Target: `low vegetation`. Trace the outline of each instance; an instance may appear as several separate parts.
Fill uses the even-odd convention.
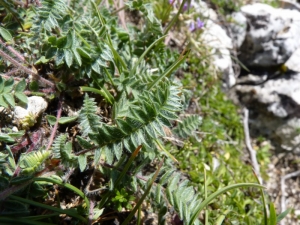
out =
[[[147,220],[155,220],[154,224],[258,224],[275,225],[286,213],[280,214],[277,218],[273,204],[268,201],[250,166],[243,161],[243,131],[237,109],[220,90],[218,75],[212,72],[208,55],[199,56],[189,38],[201,37],[203,22],[194,12],[192,8],[186,7],[187,1],[129,1],[120,10],[109,0],[107,5],[98,0],[44,0],[28,5],[28,1],[2,0],[0,4],[0,66],[2,73],[0,79],[1,130],[0,135],[0,224],[112,224],[114,220],[122,224],[142,224]],[[48,101],[48,109],[39,115],[29,115],[22,121],[14,120],[14,109],[17,105],[26,108],[27,96],[41,96]],[[181,46],[169,47],[164,43],[169,31],[179,32],[184,29],[188,34]],[[183,17],[194,21],[194,27],[186,28]],[[267,148],[260,156],[261,162],[267,162]],[[118,19],[125,19],[132,23],[120,27]],[[145,216],[152,211],[157,217]],[[209,52],[206,46],[202,46],[203,52]]]

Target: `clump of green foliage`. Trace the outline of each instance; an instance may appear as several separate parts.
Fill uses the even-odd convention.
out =
[[[211,5],[217,10],[215,11],[217,11],[223,15],[226,15],[239,10],[240,8],[244,3],[244,1],[242,0],[236,0],[238,1],[230,0],[210,0]]]
[[[3,102],[8,103],[0,115],[10,118],[15,102],[12,94],[20,100],[20,105],[26,104],[26,98],[19,94],[26,89],[28,95],[40,95],[47,96],[51,107],[37,120],[37,124],[29,129],[15,132],[11,124],[4,124],[5,129],[1,129],[0,175],[0,224],[64,224],[68,221],[72,224],[102,224],[111,214],[123,224],[133,222],[142,223],[141,210],[150,210],[142,203],[149,202],[153,211],[158,215],[158,224],[166,223],[167,214],[171,219],[180,218],[184,224],[200,224],[204,221],[201,217],[205,208],[219,196],[231,190],[235,190],[235,200],[240,210],[235,213],[245,213],[236,219],[242,221],[247,213],[250,222],[257,215],[255,211],[243,211],[245,207],[242,192],[235,189],[245,187],[263,188],[259,184],[245,178],[241,184],[240,180],[224,183],[230,179],[225,166],[219,167],[221,172],[214,176],[224,176],[217,180],[206,180],[207,169],[202,170],[204,164],[193,163],[192,167],[198,170],[199,184],[204,180],[204,186],[195,187],[175,166],[176,159],[191,160],[181,155],[183,151],[189,153],[191,148],[185,146],[176,153],[173,140],[181,138],[198,137],[197,131],[202,119],[197,115],[186,116],[184,120],[179,115],[184,114],[190,100],[184,88],[186,80],[181,81],[177,79],[175,71],[182,66],[188,56],[189,51],[179,54],[168,49],[163,42],[165,33],[170,27],[164,31],[150,4],[142,1],[127,1],[128,13],[138,12],[144,23],[139,26],[120,27],[112,5],[107,8],[101,5],[101,1],[83,0],[49,0],[37,1],[33,5],[23,2],[5,0],[0,2],[1,21],[0,66],[2,70]],[[222,139],[215,135],[215,139],[203,146],[199,151],[202,155],[199,159],[205,161],[209,160],[209,146]],[[77,103],[78,114],[72,116],[63,111],[63,104],[70,105]],[[14,86],[9,76],[16,78],[20,73],[29,77]],[[48,135],[43,137],[44,127],[53,124]],[[275,211],[273,210],[270,224],[274,224]],[[227,202],[231,210],[236,210],[231,201]],[[191,180],[196,183],[195,176],[190,169]],[[204,126],[214,127],[204,119]],[[223,197],[223,202],[232,199]],[[186,165],[181,164],[182,168],[188,169]],[[215,213],[223,214],[219,211],[211,211]],[[175,18],[181,13],[180,9]]]
[[[187,35],[188,48],[192,49],[188,59],[188,69],[182,71],[184,77],[182,80],[183,86],[192,96],[186,111],[191,111],[191,108],[202,117],[198,132],[194,132],[184,144],[183,148],[177,148],[171,147],[171,153],[178,159],[180,168],[185,172],[189,174],[191,180],[198,189],[199,193],[204,196],[230,184],[245,182],[255,182],[256,179],[250,165],[244,162],[248,160],[244,156],[243,147],[244,134],[241,121],[241,117],[238,112],[238,107],[233,104],[226,96],[221,89],[221,77],[211,66],[209,54],[211,50],[201,42],[201,29],[195,32],[190,32]],[[246,190],[235,190],[233,197],[225,196],[216,199],[207,212],[205,219],[206,223],[213,223],[218,220],[217,224],[225,223],[226,224],[245,222],[246,224],[267,223],[262,213],[263,209],[262,205],[255,204],[255,202],[260,201],[261,195],[254,189]],[[242,1],[230,1],[229,5],[223,6],[229,1],[211,1],[215,6],[219,14],[227,15],[234,11],[237,11],[242,4]],[[271,146],[265,145],[259,148],[257,152],[257,157],[261,166],[261,170],[264,179],[268,179],[266,172],[267,166],[270,160],[269,150]],[[190,7],[185,17],[188,18],[195,16],[194,7]],[[186,125],[186,129],[181,129],[180,124],[173,130],[184,134],[185,130],[192,126]],[[169,8],[165,7],[156,12],[165,15],[160,11],[165,11]],[[184,123],[191,121],[193,117],[189,117]],[[185,135],[176,134],[180,137],[187,138]],[[198,175],[202,173],[206,175]]]

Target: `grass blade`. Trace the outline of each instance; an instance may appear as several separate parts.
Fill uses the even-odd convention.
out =
[[[281,221],[282,219],[286,217],[286,215],[290,213],[292,209],[293,208],[288,208],[288,209],[281,213],[277,216],[277,223]]]
[[[186,2],[186,0],[183,0],[181,3],[180,7],[177,13],[172,19],[171,21],[167,26],[164,32],[164,34],[167,34],[171,28],[178,19],[179,16],[183,9],[184,5]]]
[[[99,91],[99,89],[83,86],[81,86],[80,89],[81,91],[92,92],[98,94],[99,94],[103,97],[104,97],[107,102],[113,105],[114,103],[114,98],[106,88],[101,88]]]
[[[163,74],[157,78],[151,83],[150,84],[148,88],[148,90],[150,90],[161,80],[165,77],[169,76],[182,62],[183,64],[183,61],[187,58],[189,51],[187,52],[183,55],[182,55],[177,59],[178,60],[174,62]]]
[[[90,204],[88,199],[83,192],[74,186],[68,183],[65,183],[56,179],[55,179],[48,177],[37,177],[32,180],[37,181],[42,181],[57,184],[62,186],[66,188],[71,190],[77,194],[82,198],[83,198],[86,204],[86,208],[89,209],[89,206]]]
[[[260,188],[264,188],[264,187],[258,184],[254,183],[238,183],[240,184],[235,184],[227,186],[215,192],[210,195],[196,208],[196,212],[192,215],[191,220],[189,223],[189,225],[193,225],[199,214],[209,203],[220,195],[224,193],[233,189],[239,188],[254,187]]]
[[[57,212],[61,214],[66,214],[70,216],[78,219],[86,223],[87,223],[87,219],[78,214],[72,210],[65,210],[55,207],[47,205],[34,201],[27,199],[22,198],[17,196],[11,195],[10,198],[15,200],[21,202],[32,205],[42,208],[44,208],[52,211]]]
[[[121,174],[119,176],[116,181],[115,180],[114,186],[117,186],[123,178],[127,172],[133,161],[135,159],[142,147],[142,145],[141,145],[136,148],[136,149],[131,155],[128,161],[122,170]],[[98,208],[103,208],[103,207],[108,199],[112,193],[113,192],[107,192],[102,198],[102,199],[99,204]]]
[[[263,190],[261,188],[260,190],[262,198],[264,213],[264,224],[267,225],[268,225],[268,216],[266,201],[265,195]],[[256,180],[259,185],[260,183],[260,182],[254,170],[253,171],[254,175]]]
[[[137,62],[135,64],[130,73],[131,74],[133,75],[135,72],[137,67],[141,62],[143,59],[147,54],[155,45],[163,40],[166,36],[167,35],[165,35],[161,37],[151,44],[143,53],[139,58]]]
[[[123,225],[127,225],[130,221],[134,215],[135,213],[141,205],[146,197],[149,193],[153,184],[156,179],[163,164],[163,160],[164,161],[163,159],[159,164],[158,168],[151,180],[150,184],[149,185],[142,196],[139,200],[135,207],[134,208],[129,215],[122,224]]]
[[[273,203],[271,201],[270,204],[270,211],[269,224],[267,225],[275,225],[277,224],[276,211]]]

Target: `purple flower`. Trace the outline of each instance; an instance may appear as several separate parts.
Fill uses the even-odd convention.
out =
[[[174,0],[169,0],[169,4],[172,5],[174,5],[172,4],[176,1]]]
[[[200,20],[199,16],[197,19],[197,29],[201,29],[204,25],[204,22]]]
[[[192,32],[194,32],[196,29],[194,21],[193,20],[190,24],[189,30]]]
[[[190,4],[186,2],[187,3],[184,3],[183,7],[182,12],[184,12],[188,10],[194,6]],[[182,2],[182,1],[181,0],[181,2]]]
[[[190,32],[193,32],[197,30],[202,28],[204,26],[204,22],[200,20],[199,16],[197,19],[197,21],[196,26],[194,21],[191,22],[189,28]]]
[[[182,10],[182,12],[184,12],[188,10],[189,9],[188,4],[189,3],[184,3]]]

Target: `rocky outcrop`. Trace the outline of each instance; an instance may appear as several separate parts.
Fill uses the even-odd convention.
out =
[[[259,3],[243,6],[240,11],[232,14],[228,20],[232,22],[226,27],[222,26],[215,13],[204,3],[191,2],[196,12],[206,18],[205,27],[202,32],[201,38],[203,43],[210,48],[213,65],[223,74],[224,84],[224,89],[228,91],[228,96],[237,103],[248,108],[250,113],[250,128],[252,136],[264,136],[270,139],[278,151],[284,150],[300,152],[300,32],[300,9],[299,4],[290,0],[282,0],[280,4],[283,8],[274,8],[269,5]],[[234,50],[237,54],[233,57],[237,57],[245,69],[239,74],[234,74],[232,55],[230,55]]]
[[[212,63],[216,69],[220,71],[223,75],[226,84],[224,84],[225,87],[229,87],[235,84],[236,81],[232,63],[230,50],[234,49],[233,48],[232,40],[231,39],[226,32],[219,23],[217,15],[214,11],[207,6],[205,2],[201,2],[199,3],[195,1],[191,1],[191,3],[197,13],[203,17],[206,18],[205,23],[205,27],[201,35],[202,43],[210,49],[210,54],[212,57]]]
[[[262,4],[247,5],[242,7],[241,11],[232,15],[234,23],[230,27],[233,40],[239,51],[239,59],[249,70],[242,73],[237,76],[236,83],[230,88],[229,95],[235,102],[244,106],[250,110],[250,122],[251,132],[253,136],[258,136],[263,135],[270,139],[278,151],[284,150],[300,152],[300,62],[300,12],[290,5],[287,9],[276,9],[268,5]]]
[[[258,136],[262,135],[271,140],[276,149],[281,150],[291,150],[300,151],[300,137],[299,133],[300,123],[300,73],[291,71],[290,71],[279,77],[268,81],[262,84],[258,85],[244,84],[236,85],[230,93],[234,92],[235,100],[250,110],[250,123],[252,136]],[[260,77],[258,76],[252,75],[252,79],[251,81],[255,80],[253,77]]]
[[[276,9],[268,5],[256,3],[258,4],[246,5],[241,8],[241,13],[246,17],[247,23],[247,30],[245,39],[239,50],[240,52],[239,58],[243,64],[249,67],[270,67],[279,65],[285,63],[300,45],[300,14],[297,10],[281,9]]]

